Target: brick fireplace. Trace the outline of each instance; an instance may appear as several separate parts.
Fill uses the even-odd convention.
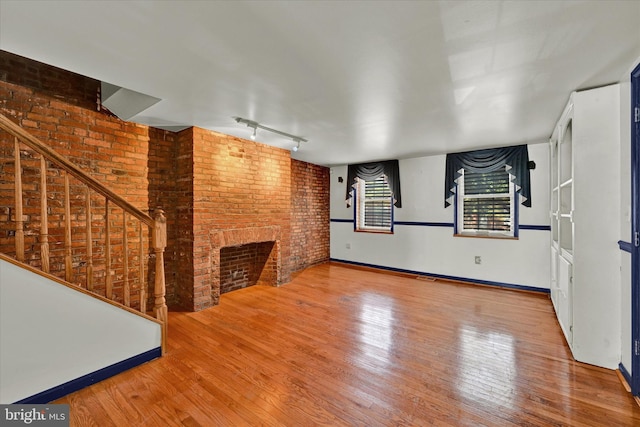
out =
[[[221,294],[257,284],[276,286],[281,284],[281,239],[280,226],[266,226],[239,229],[217,230],[210,232],[212,265],[211,278],[211,300],[213,305],[217,305]]]
[[[175,181],[176,241],[176,267],[175,306],[191,311],[197,311],[219,304],[221,287],[226,290],[261,282],[276,286],[289,282],[291,272],[291,220],[292,216],[291,187],[291,160],[289,151],[194,127],[182,131],[177,135]],[[224,259],[224,254],[246,258],[241,265]],[[266,252],[265,257],[258,262],[257,255]],[[257,264],[261,268],[256,272],[249,271]]]

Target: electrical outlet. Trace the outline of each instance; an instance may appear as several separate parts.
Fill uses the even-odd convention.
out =
[[[351,244],[350,243],[346,243],[346,249],[351,249]]]
[[[481,256],[475,256],[475,264],[476,264],[480,265],[482,261],[481,260]]]

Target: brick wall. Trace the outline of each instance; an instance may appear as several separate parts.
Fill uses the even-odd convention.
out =
[[[193,248],[194,244],[193,191],[193,129],[189,128],[177,133],[174,161],[173,160],[175,173],[172,185],[166,188],[173,188],[175,195],[175,201],[167,213],[175,217],[175,226],[171,233],[175,238],[175,245],[172,249],[175,257],[175,263],[172,267],[172,273],[176,278],[173,293],[176,297],[172,302],[175,306],[189,310],[193,310],[193,287],[194,279]]]
[[[288,151],[198,128],[192,128],[174,133],[122,121],[105,111],[98,111],[95,99],[100,85],[97,81],[0,51],[0,111],[143,211],[163,207],[167,215],[168,242],[165,257],[168,305],[196,311],[217,303],[218,294],[212,293],[212,284],[220,281],[220,249],[227,243],[241,244],[258,241],[274,241],[272,253],[279,260],[264,273],[274,275],[276,284],[287,283],[291,272],[328,259],[329,224],[328,209],[328,169],[302,162],[292,161]],[[25,222],[28,261],[39,266],[40,177],[39,157],[23,148],[21,157],[24,178]],[[13,172],[13,138],[0,131],[0,251],[12,255],[15,251],[12,237],[14,200],[12,188]],[[49,230],[53,260],[59,276],[64,266],[63,229],[63,172],[47,165],[49,217],[54,223]],[[84,186],[71,180],[72,205],[80,209],[73,217],[74,275],[78,282],[86,279],[86,262],[82,261],[83,250],[83,218]],[[103,283],[106,270],[97,258],[104,255],[104,198],[92,195],[95,278],[97,283]],[[122,214],[113,209],[112,214],[112,274],[115,280],[115,298],[122,300],[123,261]],[[129,262],[142,262],[153,266],[153,257],[134,255]],[[127,221],[128,235],[133,240],[138,237],[131,221]],[[146,282],[153,284],[153,270],[151,266]]]
[[[328,261],[330,254],[330,235],[329,168],[291,159],[291,197],[292,203],[291,226],[291,256],[290,261],[291,271],[297,271],[319,263]]]
[[[178,251],[179,231],[177,206],[181,196],[178,185],[177,178],[179,162],[175,160],[180,146],[180,135],[175,133],[149,127],[149,141],[147,165],[149,186],[148,191],[148,205],[151,210],[157,207],[164,209],[167,222],[167,246],[164,253],[165,265],[166,297],[168,307],[175,306],[177,301],[176,290],[177,277],[184,272],[179,270],[182,265]],[[154,280],[153,273],[154,269],[150,268],[150,280]]]
[[[99,109],[100,89],[100,82],[96,80],[36,61],[4,51],[0,50],[0,81],[11,83],[31,89],[42,95],[46,95],[72,105],[95,111]]]

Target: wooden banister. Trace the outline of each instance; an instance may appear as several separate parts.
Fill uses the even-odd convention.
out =
[[[46,159],[67,172],[96,192],[104,196],[126,211],[146,224],[150,227],[153,227],[154,220],[147,214],[138,209],[123,198],[86,173],[70,161],[49,147],[27,132],[4,115],[0,114],[0,129],[4,130],[35,151],[45,156]]]
[[[40,209],[40,255],[42,272],[49,273],[54,267],[50,262],[50,258],[47,192],[47,162],[64,172],[60,178],[64,180],[62,207],[64,211],[64,220],[60,221],[59,215],[52,215],[54,227],[63,229],[64,268],[57,264],[54,271],[63,272],[67,282],[71,282],[82,274],[82,266],[86,268],[86,290],[95,292],[94,274],[93,225],[91,190],[104,197],[104,295],[115,304],[114,280],[123,284],[121,290],[123,306],[129,310],[133,302],[131,292],[137,288],[130,282],[137,280],[139,284],[139,305],[141,313],[146,314],[147,296],[145,278],[145,234],[142,228],[149,227],[152,250],[155,261],[153,315],[163,324],[162,341],[163,353],[165,348],[168,311],[165,298],[166,292],[164,265],[164,251],[167,245],[166,220],[163,209],[154,210],[154,218],[134,206],[25,130],[0,113],[0,128],[13,136],[15,175],[15,212],[13,220],[15,224],[16,260],[25,263],[25,217],[23,213],[23,197],[30,197],[29,193],[23,194],[23,183],[20,144],[24,144],[40,155],[39,163]],[[84,255],[74,247],[82,240],[73,240],[73,235],[82,214],[76,214],[78,207],[85,212],[86,230],[83,242],[86,246],[86,261],[74,263],[74,258]],[[119,234],[120,224],[122,231],[122,265],[112,254],[112,232]],[[80,182],[84,188],[81,192],[73,191],[73,205],[70,183],[71,178]],[[130,247],[128,229],[137,230],[139,243]],[[138,258],[128,256],[130,251],[138,251]],[[138,225],[128,224],[134,217]],[[111,223],[117,219],[121,218],[121,223]],[[72,217],[72,208],[77,216]],[[98,202],[93,208],[101,207]],[[76,203],[79,198],[83,203]],[[120,267],[123,273],[120,277]]]

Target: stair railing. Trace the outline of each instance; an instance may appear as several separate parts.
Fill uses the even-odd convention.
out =
[[[24,196],[20,144],[24,144],[39,155],[39,206],[40,225],[33,246],[39,246],[40,269],[46,273],[52,273],[50,222],[64,229],[63,246],[64,267],[60,266],[58,273],[63,276],[65,281],[79,285],[94,293],[100,293],[95,280],[100,270],[95,264],[94,245],[104,251],[104,271],[103,296],[112,301],[116,299],[114,292],[114,279],[116,267],[113,260],[113,229],[118,227],[122,230],[121,241],[122,251],[117,253],[122,257],[117,267],[122,273],[118,282],[120,291],[117,302],[132,309],[132,291],[137,283],[138,296],[136,309],[146,315],[147,285],[145,278],[145,260],[155,258],[154,273],[153,316],[162,323],[162,347],[164,353],[168,315],[165,294],[164,250],[167,244],[166,221],[163,209],[153,210],[154,218],[140,210],[78,167],[5,116],[0,113],[0,128],[14,137],[14,194],[15,204],[13,218],[15,225],[15,259],[25,264],[25,219],[23,201]],[[47,161],[63,175],[63,220],[50,221],[49,214],[47,187],[48,182]],[[84,189],[79,195],[77,190],[73,201],[70,189],[70,179],[77,180]],[[72,232],[81,228],[84,211],[84,242],[73,240]],[[104,243],[101,247],[97,238],[93,235],[94,225],[99,222],[104,226],[96,227],[104,236]],[[96,200],[92,193],[96,193],[104,198],[104,212],[96,215],[91,207],[102,207],[100,199]],[[152,252],[145,256],[145,234],[150,235]],[[84,260],[78,262],[78,247],[78,243],[84,243]],[[83,283],[73,276],[82,269],[85,277]],[[75,208],[81,208],[80,213],[72,213],[72,202]],[[31,254],[31,260],[38,259],[34,249]],[[134,253],[137,263],[131,261],[130,252]],[[137,248],[135,242],[129,241],[132,237],[138,241]]]

